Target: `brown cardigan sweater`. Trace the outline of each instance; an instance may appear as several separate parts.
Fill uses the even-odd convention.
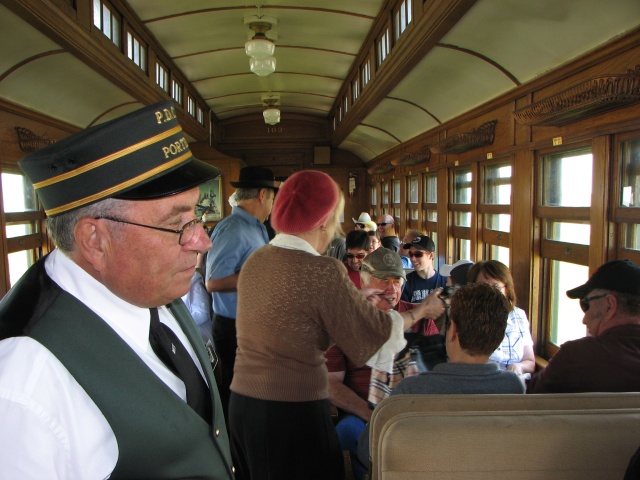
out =
[[[356,365],[362,365],[388,340],[391,330],[391,321],[388,315],[376,309],[357,291],[340,262],[332,257],[316,256],[306,252],[267,245],[255,251],[242,268],[238,283],[237,337],[238,347],[231,391],[257,399],[296,402],[310,401],[328,398],[327,375],[324,353],[334,342]]]

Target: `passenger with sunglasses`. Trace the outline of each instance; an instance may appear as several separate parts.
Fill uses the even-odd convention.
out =
[[[394,218],[390,215],[381,215],[377,220],[377,230],[380,237],[382,246],[391,250],[398,252],[400,248],[400,241],[397,234]]]
[[[425,235],[415,237],[411,243],[404,245],[414,269],[415,270],[407,275],[407,281],[403,290],[402,300],[414,303],[420,302],[436,289],[446,285],[446,278],[439,274],[434,267],[435,245],[432,239]]]
[[[604,392],[640,392],[640,267],[629,260],[617,260],[608,262],[598,268],[585,284],[565,292],[569,298],[578,299],[584,315],[582,322],[587,328],[589,335],[580,339],[565,342],[552,358],[545,369],[533,375],[528,384],[527,393]]]
[[[347,234],[345,243],[346,249],[345,259],[344,263],[347,269],[349,277],[358,290],[361,288],[360,271],[361,266],[364,259],[369,252],[371,242],[368,232],[364,230],[353,230]]]
[[[376,231],[377,227],[376,223],[372,221],[370,215],[363,211],[357,219],[352,218],[355,225],[355,230]]]

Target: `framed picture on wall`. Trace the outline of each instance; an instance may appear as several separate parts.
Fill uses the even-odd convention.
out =
[[[222,183],[221,176],[200,186],[200,196],[196,208],[196,214],[203,217],[205,222],[215,222],[221,220],[223,217],[222,198]]]

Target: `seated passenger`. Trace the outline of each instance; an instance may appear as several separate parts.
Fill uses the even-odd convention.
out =
[[[382,246],[398,253],[400,246],[400,242],[396,230],[395,219],[390,215],[382,215],[378,217],[377,224],[377,228],[381,241]]]
[[[413,268],[409,255],[408,255],[410,248],[409,248],[412,241],[417,237],[427,235],[417,230],[414,229],[407,231],[401,242],[399,251],[404,268]]]
[[[347,269],[349,277],[355,285],[357,289],[360,289],[360,274],[359,274],[362,263],[368,253],[370,246],[370,238],[367,231],[361,229],[357,230],[353,230],[347,234],[345,242],[346,251],[344,263]]]
[[[342,236],[338,236],[330,242],[325,255],[332,257],[344,262],[345,258],[346,248],[346,238]]]
[[[603,392],[640,392],[640,267],[628,260],[617,260],[606,263],[596,270],[587,283],[566,292],[568,298],[579,299],[584,315],[582,322],[587,328],[589,335],[580,339],[565,342],[551,359],[544,370],[533,375],[528,384],[528,393]]]
[[[351,452],[352,470],[356,479],[362,478],[366,468],[357,461],[357,439],[371,416],[371,406],[368,402],[372,369],[366,365],[359,367],[349,360],[340,348],[334,345],[326,352],[329,386],[329,401],[339,409],[339,419],[336,428],[342,448]],[[410,310],[414,305],[399,301],[405,276],[398,254],[385,248],[379,248],[364,259],[360,272],[362,289],[372,289],[380,293],[369,296],[370,300],[379,310],[387,312],[394,309],[400,312]],[[432,320],[427,320],[423,328],[423,335],[431,335],[438,332]],[[414,325],[416,332],[420,322]]]
[[[353,229],[359,230],[357,229],[368,231],[372,230],[376,230],[377,226],[372,220],[370,216],[367,212],[362,212],[358,218],[359,219],[352,219],[355,225]]]
[[[512,371],[519,375],[535,372],[535,357],[529,323],[525,312],[516,306],[516,296],[513,279],[507,266],[498,260],[480,261],[472,266],[468,273],[468,282],[486,283],[499,289],[511,303],[512,308],[509,314],[505,336],[499,348],[491,355],[490,360],[499,364],[500,368]]]
[[[468,271],[474,264],[471,260],[462,259],[452,265],[444,264],[439,269],[440,276],[447,277],[446,286],[462,286],[468,284]]]
[[[450,302],[450,313],[447,320],[445,337],[449,362],[436,365],[432,371],[405,378],[391,391],[391,396],[406,394],[524,394],[524,384],[514,373],[501,370],[495,363],[489,361],[489,357],[503,339],[511,306],[508,300],[495,288],[482,284],[470,284],[459,288],[452,296]],[[358,450],[358,458],[364,465],[369,463],[369,426],[360,435]]]
[[[378,234],[376,230],[369,230],[368,233],[370,237],[370,247],[368,253],[372,253],[374,250],[378,249],[381,245],[380,239]]]
[[[403,290],[402,296],[402,300],[413,303],[417,303],[428,296],[431,292],[437,288],[446,286],[446,278],[442,276],[434,269],[435,245],[431,238],[427,236],[418,236],[413,239],[411,243],[403,245],[408,251],[414,270],[407,275],[407,281]]]

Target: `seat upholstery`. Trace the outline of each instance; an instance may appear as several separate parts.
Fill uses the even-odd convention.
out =
[[[372,417],[370,447],[372,480],[457,479],[557,479],[601,479],[622,478],[630,458],[640,443],[640,393],[584,393],[544,395],[403,395],[388,398],[377,407]]]

